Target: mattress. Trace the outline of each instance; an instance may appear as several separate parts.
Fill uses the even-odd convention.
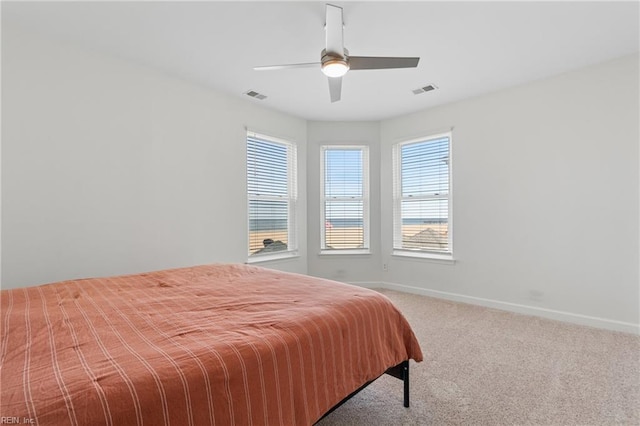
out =
[[[40,425],[277,425],[310,425],[359,386],[383,374],[386,369],[408,359],[422,361],[421,349],[406,319],[385,296],[367,289],[298,274],[286,273],[248,265],[223,264],[199,266],[124,276],[78,280],[1,291],[0,415]]]

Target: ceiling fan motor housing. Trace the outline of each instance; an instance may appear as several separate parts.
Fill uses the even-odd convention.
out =
[[[347,49],[343,49],[344,51],[342,56],[332,53],[327,53],[326,49],[323,49],[321,53],[321,68],[324,74],[330,77],[340,77],[344,75],[349,69],[348,53]]]

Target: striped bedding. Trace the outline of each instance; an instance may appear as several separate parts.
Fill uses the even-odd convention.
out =
[[[0,416],[41,425],[276,425],[313,424],[329,409],[367,381],[377,378],[389,367],[408,359],[422,360],[420,347],[406,320],[386,297],[370,290],[316,278],[245,265],[208,265],[124,276],[69,281],[1,292]]]

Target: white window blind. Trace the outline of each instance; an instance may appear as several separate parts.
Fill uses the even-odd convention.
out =
[[[296,227],[295,221],[296,213],[297,192],[296,183],[296,152],[295,145],[285,141],[248,132],[247,139],[247,173],[249,233],[248,237],[249,256],[254,256],[279,254],[289,254],[297,250]]]
[[[322,146],[322,181],[321,185],[322,203],[321,221],[322,231],[322,250],[331,250],[335,252],[353,250],[369,250],[369,228],[368,219],[369,215],[368,184],[368,146]]]
[[[450,197],[450,150],[451,134],[448,133],[396,144],[394,151],[394,252],[418,252],[450,255],[452,253]]]

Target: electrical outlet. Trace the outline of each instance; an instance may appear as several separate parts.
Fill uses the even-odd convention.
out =
[[[543,300],[544,296],[544,292],[539,290],[531,289],[529,292],[529,299],[533,301],[537,301],[539,302]]]
[[[388,265],[387,263],[383,263],[382,268],[383,266],[383,271],[388,271]]]

